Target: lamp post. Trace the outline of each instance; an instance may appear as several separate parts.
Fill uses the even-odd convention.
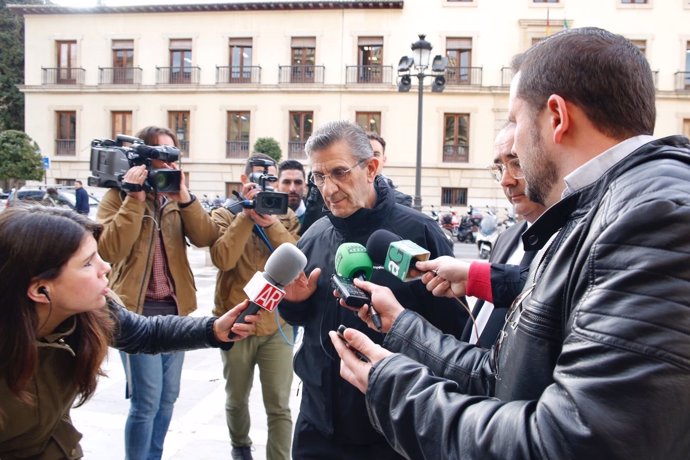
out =
[[[411,70],[413,66],[418,82],[417,137],[415,183],[415,192],[413,206],[417,211],[422,211],[421,196],[422,129],[424,81],[424,77],[435,77],[431,87],[432,92],[442,92],[446,83],[444,75],[448,62],[447,58],[440,55],[435,56],[431,65],[431,73],[424,73],[429,67],[432,45],[425,39],[425,34],[420,34],[419,39],[411,45],[413,56],[404,56],[399,60],[398,73],[399,78],[398,87],[398,92],[409,92],[411,87]]]

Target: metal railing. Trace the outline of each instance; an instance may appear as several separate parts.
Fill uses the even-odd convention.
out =
[[[445,76],[446,80],[446,85],[462,85],[481,86],[482,82],[482,67],[447,67]]]
[[[63,67],[55,68],[46,68],[42,67],[42,85],[82,85],[84,82],[86,69],[80,68]]]
[[[325,66],[309,65],[292,65],[290,66],[279,66],[279,83],[305,83],[309,84],[314,83],[324,83]]]
[[[443,162],[463,162],[465,163],[469,161],[468,149],[466,145],[456,144],[444,144],[443,149]]]
[[[180,140],[179,143],[180,156],[183,157],[188,157],[189,155],[190,141],[186,140]]]
[[[690,72],[680,71],[674,74],[675,80],[675,91],[685,91],[690,90]]]
[[[296,159],[298,160],[307,159],[307,157],[304,149],[306,142],[300,141],[288,141],[288,159]]]
[[[392,84],[392,66],[374,65],[368,65],[366,66],[346,66],[346,83],[349,84],[357,83],[362,84]]]
[[[216,84],[222,84],[226,83],[235,84],[259,84],[261,75],[261,66],[216,66]]]
[[[141,84],[142,70],[140,67],[99,67],[99,84],[104,85],[114,84],[117,85],[137,85]]]
[[[244,159],[249,157],[249,141],[228,140],[226,143],[226,158],[235,159]]]
[[[55,139],[55,155],[76,155],[76,139]]]
[[[157,84],[172,84],[174,85],[179,84],[183,85],[190,84],[198,84],[200,79],[200,67],[156,67],[156,72],[157,76],[156,81]]]
[[[513,75],[513,73],[511,67],[502,67],[501,70],[501,86],[504,87],[510,87],[511,82]]]

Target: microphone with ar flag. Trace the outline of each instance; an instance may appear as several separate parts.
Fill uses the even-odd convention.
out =
[[[424,261],[428,260],[430,256],[430,252],[410,240],[405,240],[396,234],[384,229],[379,229],[372,233],[367,241],[366,250],[374,263],[378,265],[382,265],[384,269],[402,281],[410,281],[418,278],[410,275],[410,269],[413,268],[416,261]]]
[[[278,306],[285,294],[284,287],[295,279],[305,268],[307,261],[306,256],[294,245],[290,243],[283,243],[274,250],[265,263],[264,272],[256,272],[245,286],[244,290],[250,302],[248,307],[243,311],[235,323],[244,323],[246,315],[254,315],[261,309],[271,312]],[[232,332],[230,338],[235,337]]]

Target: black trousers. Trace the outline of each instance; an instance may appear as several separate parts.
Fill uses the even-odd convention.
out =
[[[292,460],[400,460],[405,458],[395,452],[382,437],[380,443],[372,444],[353,444],[340,442],[318,430],[303,418],[301,413],[296,420],[292,449]]]

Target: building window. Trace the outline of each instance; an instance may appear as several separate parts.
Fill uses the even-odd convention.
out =
[[[116,84],[130,84],[134,83],[134,45],[133,40],[112,40],[112,51],[113,71],[112,82]]]
[[[290,81],[293,83],[313,83],[315,70],[315,55],[316,39],[313,37],[293,37],[291,45],[291,70]]]
[[[229,61],[230,65],[229,80],[230,83],[251,83],[253,49],[252,48],[252,38],[229,38]]]
[[[226,151],[226,158],[248,158],[249,154],[250,113],[247,111],[227,111],[227,128]]]
[[[471,64],[472,42],[472,38],[447,38],[446,43],[446,55],[448,59],[448,66],[446,72],[447,84],[471,84]]]
[[[190,111],[168,111],[168,126],[176,135],[179,142],[180,154],[182,156],[189,156],[190,140],[189,135],[190,131],[189,127],[190,123]]]
[[[682,77],[683,83],[677,86],[680,89],[690,89],[690,41],[686,41],[686,51],[685,56],[686,60],[685,67],[685,72],[681,73]]]
[[[690,138],[690,119],[683,119],[683,128],[682,126],[684,136]]]
[[[56,41],[57,53],[57,66],[58,68],[57,83],[62,84],[75,84],[78,76],[77,51],[77,41]]]
[[[170,39],[170,78],[169,83],[173,84],[182,83],[192,83],[192,39]]]
[[[128,136],[132,135],[132,111],[112,111],[111,114],[111,127],[112,139],[114,140],[118,134],[123,134]]]
[[[441,190],[441,206],[448,206],[452,207],[459,206],[467,206],[467,188],[449,188],[443,187]]]
[[[58,111],[56,114],[56,128],[55,155],[76,155],[76,111]]]
[[[358,77],[357,81],[361,83],[381,83],[383,80],[383,37],[358,37]]]
[[[304,147],[307,140],[312,135],[313,125],[313,112],[298,112],[289,112],[290,123],[289,130],[288,153],[288,159],[307,159],[306,155],[304,151]]]
[[[646,56],[646,47],[647,43],[646,40],[630,40],[642,53],[642,54]]]
[[[356,112],[356,123],[366,131],[377,132],[380,136],[381,132],[381,112]]]
[[[443,162],[461,162],[465,163],[469,161],[468,149],[469,145],[469,114],[444,114],[444,121],[443,158]]]

